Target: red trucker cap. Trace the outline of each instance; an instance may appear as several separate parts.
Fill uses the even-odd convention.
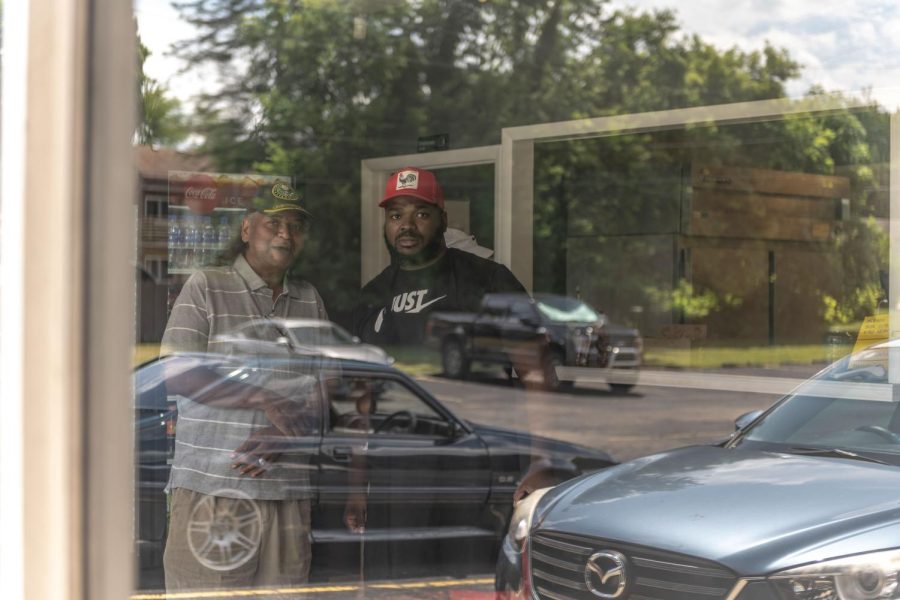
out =
[[[387,183],[384,195],[378,206],[383,207],[393,198],[404,196],[414,197],[435,205],[444,210],[444,196],[443,191],[434,174],[429,171],[412,167],[405,167],[392,174]]]

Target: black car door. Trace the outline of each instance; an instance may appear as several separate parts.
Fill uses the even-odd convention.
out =
[[[329,396],[328,420],[319,451],[319,492],[315,536],[318,542],[360,539],[343,528],[342,518],[351,485],[366,499],[368,517],[364,539],[376,541],[462,536],[478,522],[490,491],[490,470],[487,450],[482,441],[421,388],[400,374],[372,371],[344,372],[331,377],[326,386]]]

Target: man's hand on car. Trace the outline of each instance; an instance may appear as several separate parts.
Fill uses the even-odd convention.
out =
[[[238,470],[241,474],[256,477],[263,475],[278,458],[289,443],[289,439],[285,434],[273,425],[256,431],[232,453],[232,468]]]

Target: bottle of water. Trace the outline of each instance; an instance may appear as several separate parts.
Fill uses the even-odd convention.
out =
[[[182,269],[190,269],[195,268],[199,252],[200,235],[196,221],[196,217],[188,216],[184,225],[183,242],[184,251]]]
[[[231,241],[233,229],[226,216],[221,216],[216,230],[217,236],[217,249],[221,252],[226,250]]]
[[[176,214],[170,213],[168,216],[168,252],[169,270],[180,268],[178,262],[180,258],[179,253],[179,247],[181,243],[181,226]]]
[[[204,216],[203,221],[201,236],[202,259],[199,266],[207,266],[213,264],[217,251],[217,233],[212,223],[212,218],[209,216]]]

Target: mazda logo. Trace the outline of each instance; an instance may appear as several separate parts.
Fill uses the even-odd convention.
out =
[[[618,552],[607,550],[602,550],[591,555],[586,564],[584,572],[585,583],[588,589],[594,596],[609,600],[615,599],[624,596],[627,584],[627,576],[626,572],[627,562],[626,557]]]

